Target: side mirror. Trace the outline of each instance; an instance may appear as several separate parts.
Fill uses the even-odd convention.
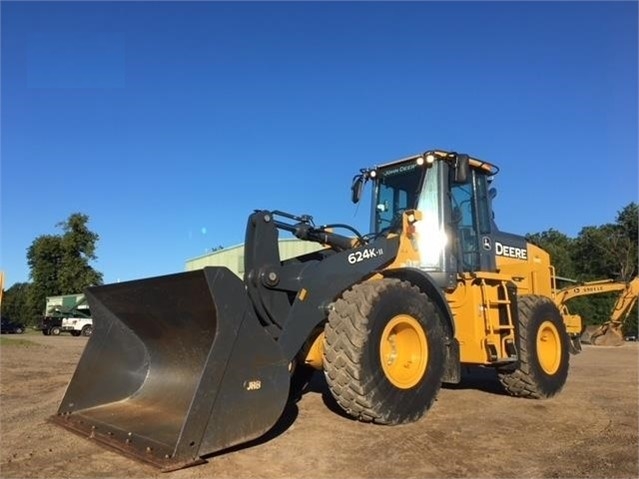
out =
[[[489,199],[490,197],[491,201],[493,199],[497,196],[497,189],[493,187],[488,190]]]
[[[465,154],[457,154],[455,163],[454,168],[454,176],[453,181],[457,184],[462,184],[467,182],[469,178],[470,174],[469,156]]]
[[[357,203],[360,201],[363,189],[364,183],[364,179],[362,175],[357,175],[353,180],[351,188],[352,195],[351,199],[353,203]]]

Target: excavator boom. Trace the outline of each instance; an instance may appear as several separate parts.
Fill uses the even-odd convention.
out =
[[[614,281],[609,279],[588,282],[580,285],[572,286],[556,291],[554,297],[555,303],[562,312],[565,318],[573,318],[577,316],[569,313],[566,303],[570,300],[579,297],[615,292],[619,292],[609,320],[597,327],[587,327],[581,337],[581,342],[599,345],[623,345],[622,327],[636,302],[639,295],[639,276],[627,283]]]
[[[624,343],[622,328],[638,298],[639,294],[639,277],[636,277],[628,283],[618,297],[613,307],[610,319],[593,331],[590,332],[590,342],[595,345],[602,345],[617,346]]]

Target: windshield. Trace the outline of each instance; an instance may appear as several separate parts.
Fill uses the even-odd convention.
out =
[[[375,233],[392,230],[401,227],[402,214],[405,210],[416,208],[421,184],[425,169],[413,163],[411,164],[397,165],[384,169],[378,170],[378,179],[375,193],[373,223],[372,228]]]
[[[442,271],[447,237],[443,220],[444,215],[440,184],[442,180],[443,170],[439,161],[429,167],[420,165],[416,163],[406,163],[378,169],[377,174],[373,206],[374,210],[372,230],[377,234],[391,232],[400,233],[402,226],[402,213],[408,209],[418,209],[422,214],[422,219],[415,224],[418,239],[419,261],[419,267],[426,270]]]

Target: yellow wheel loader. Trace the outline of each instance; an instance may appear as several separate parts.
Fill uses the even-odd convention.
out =
[[[259,437],[275,425],[287,402],[296,398],[311,368],[323,370],[332,396],[349,415],[362,421],[393,425],[419,420],[433,403],[443,382],[459,383],[462,364],[495,368],[505,389],[514,396],[545,399],[558,393],[566,382],[569,365],[569,336],[581,334],[581,324],[566,325],[552,297],[553,271],[548,254],[519,236],[499,231],[493,219],[491,182],[498,167],[464,154],[434,150],[361,171],[352,181],[352,200],[359,201],[366,183],[372,184],[371,232],[364,235],[346,224],[315,225],[311,216],[257,209],[248,219],[244,255],[245,273],[243,281],[224,267],[207,267],[202,270],[90,288],[85,291],[94,319],[94,329],[53,422],[99,443],[167,471],[202,462],[204,456]],[[277,248],[280,230],[326,246],[318,251],[282,261]]]

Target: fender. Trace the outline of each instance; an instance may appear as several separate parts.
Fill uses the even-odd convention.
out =
[[[433,300],[440,310],[442,314],[442,318],[448,334],[453,339],[455,335],[455,328],[452,311],[442,291],[428,273],[416,268],[406,267],[408,268],[391,269],[378,272],[386,278],[395,278],[407,281],[414,284],[432,300]]]

